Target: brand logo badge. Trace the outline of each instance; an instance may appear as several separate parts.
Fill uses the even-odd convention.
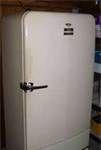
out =
[[[64,31],[64,35],[73,35],[74,34],[74,30],[71,23],[66,23],[65,26]]]

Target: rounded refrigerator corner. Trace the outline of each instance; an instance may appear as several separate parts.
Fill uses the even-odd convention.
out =
[[[21,21],[22,23],[24,21],[27,15],[31,12],[34,12],[32,11],[25,11],[22,16]]]
[[[95,26],[95,19],[93,15],[89,14],[88,15],[88,16],[92,21],[94,24]]]

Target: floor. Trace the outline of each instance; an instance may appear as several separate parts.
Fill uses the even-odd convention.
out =
[[[89,150],[101,150],[101,141],[100,143],[96,141],[91,138],[90,141],[90,149]],[[4,150],[6,149],[1,149]],[[87,150],[89,149],[85,149]]]

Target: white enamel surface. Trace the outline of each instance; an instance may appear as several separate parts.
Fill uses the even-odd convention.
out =
[[[89,128],[90,115],[90,111],[92,92],[93,70],[94,41],[94,29],[95,31],[94,20],[92,16],[86,15],[78,15],[63,13],[30,12],[24,17],[24,21],[25,47],[25,82],[31,81],[36,85],[43,85],[47,84],[49,88],[37,90],[26,94],[26,118],[27,146],[27,150],[37,150],[42,149],[71,138],[75,136]],[[67,22],[71,23],[74,30],[74,35],[64,36],[63,34],[65,26]]]
[[[43,150],[81,150],[89,146],[89,130],[86,130],[86,131],[78,135],[73,137],[70,139],[64,141],[60,143],[58,143],[55,145],[53,145],[49,147],[42,149]]]

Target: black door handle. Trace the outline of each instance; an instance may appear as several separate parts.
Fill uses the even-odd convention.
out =
[[[49,86],[47,85],[37,86],[33,86],[35,85],[31,82],[24,82],[22,83],[21,81],[20,86],[20,88],[26,92],[28,91],[31,92],[34,90],[46,88]]]

